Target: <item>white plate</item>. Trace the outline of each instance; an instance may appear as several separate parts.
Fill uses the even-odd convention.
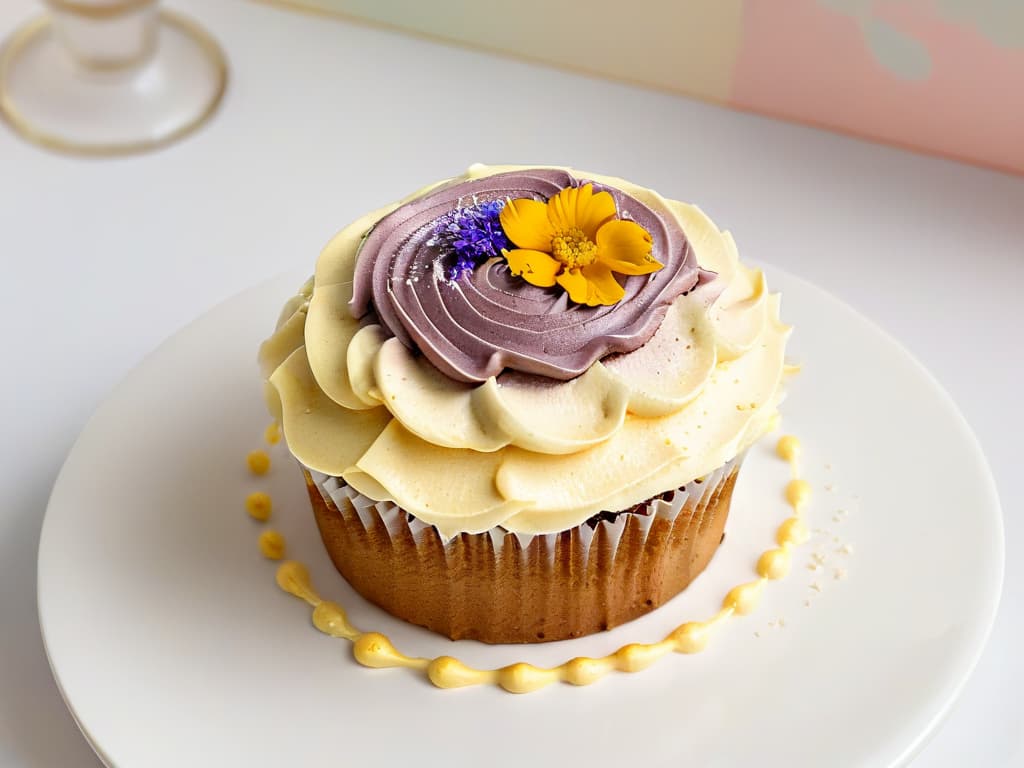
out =
[[[244,496],[255,489],[271,490],[276,506],[272,524],[286,534],[290,556],[307,562],[320,593],[345,605],[357,626],[389,632],[400,648],[415,655],[452,654],[478,664],[552,663],[577,655],[601,655],[628,641],[653,640],[683,620],[709,617],[728,588],[753,577],[753,562],[787,512],[780,493],[788,473],[766,439],[753,450],[741,475],[725,542],[706,572],[691,588],[652,615],[600,636],[525,648],[450,642],[391,618],[354,596],[324,555],[297,470],[279,448],[271,475],[258,479],[246,473],[244,455],[260,445],[265,417],[254,357],[282,302],[305,276],[284,276],[225,302],[162,345],[119,386],[82,432],[55,485],[41,537],[38,578],[40,621],[54,673],[83,731],[107,762],[120,766],[398,764],[398,760],[465,765],[587,764],[880,766],[905,764],[940,722],[978,659],[995,613],[1003,570],[1002,521],[994,485],[979,446],[952,402],[922,367],[881,331],[833,298],[801,280],[770,269],[772,285],[784,293],[783,318],[797,326],[790,351],[805,365],[784,406],[784,430],[803,438],[805,474],[817,491],[808,513],[812,528],[827,529],[801,550],[791,576],[769,586],[755,614],[725,622],[704,654],[669,656],[642,674],[615,674],[588,688],[559,685],[522,697],[485,687],[442,692],[408,670],[367,670],[354,663],[347,644],[312,629],[307,606],[275,588],[274,565],[257,554],[259,525],[243,512]],[[818,572],[806,568],[814,552],[827,558]],[[852,544],[852,556],[835,551]]]

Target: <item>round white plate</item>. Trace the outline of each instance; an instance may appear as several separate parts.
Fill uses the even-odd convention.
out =
[[[807,516],[816,536],[800,550],[789,578],[769,585],[755,613],[722,624],[705,653],[669,656],[642,674],[615,674],[584,689],[558,684],[522,697],[489,687],[442,691],[408,670],[368,670],[357,665],[346,642],[321,635],[311,625],[309,607],[274,586],[275,564],[260,557],[255,540],[263,526],[247,517],[242,500],[252,490],[268,490],[276,503],[271,525],[286,534],[289,555],[306,563],[321,594],[346,606],[356,626],[387,632],[407,654],[431,656],[447,653],[477,664],[554,663],[578,655],[602,655],[629,641],[652,641],[683,620],[709,618],[730,586],[752,579],[754,563],[787,513],[781,494],[789,469],[771,453],[772,437],[754,447],[741,474],[724,543],[706,572],[684,593],[647,617],[599,636],[537,646],[512,647],[448,641],[394,619],[355,596],[331,566],[319,541],[298,470],[278,446],[271,474],[257,479],[246,471],[244,456],[260,444],[266,423],[254,354],[283,301],[305,276],[286,275],[225,302],[166,342],[118,387],[82,432],[55,485],[41,535],[38,585],[41,626],[55,675],[82,730],[107,762],[117,766],[398,764],[399,759],[452,766],[565,764],[886,766],[906,763],[945,715],[981,653],[995,613],[1003,570],[1002,521],[993,481],[977,442],[952,402],[925,370],[883,332],[817,288],[772,268],[768,277],[784,296],[783,316],[796,327],[790,354],[805,366],[783,408],[783,430],[804,440],[803,472],[816,489]]]

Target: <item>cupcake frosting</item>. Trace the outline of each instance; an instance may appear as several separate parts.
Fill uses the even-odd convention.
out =
[[[651,254],[664,267],[651,275],[636,275],[625,278],[625,297],[613,305],[591,306],[573,304],[564,291],[535,286],[512,274],[505,258],[493,257],[461,279],[444,279],[450,268],[435,243],[438,225],[452,209],[466,202],[483,203],[521,197],[545,201],[563,189],[580,186],[583,181],[562,169],[525,169],[450,183],[394,210],[375,224],[358,251],[350,310],[357,320],[373,312],[383,332],[399,339],[408,349],[417,350],[443,375],[459,381],[479,384],[509,369],[561,380],[574,379],[610,353],[628,353],[645,344],[659,327],[671,302],[713,276],[701,270],[680,226],[660,200],[649,197],[647,204],[616,188],[593,183],[592,193],[609,192],[621,216],[639,224],[652,236]]]
[[[322,252],[314,277],[286,304],[274,333],[259,350],[269,404],[281,422],[290,451],[307,467],[340,478],[368,497],[394,502],[447,536],[481,532],[496,525],[521,533],[550,533],[573,527],[597,512],[621,510],[707,474],[739,454],[768,428],[782,395],[783,357],[789,329],[780,322],[778,296],[768,294],[763,274],[740,264],[734,242],[698,209],[622,180],[565,169],[473,166],[468,173],[361,218],[339,233]],[[435,238],[444,216],[461,205],[551,198],[564,188],[588,194],[609,193],[615,202],[614,219],[648,232],[653,273],[621,276],[622,299],[591,307],[572,301],[558,285],[534,286],[511,270],[510,242],[460,274]]]

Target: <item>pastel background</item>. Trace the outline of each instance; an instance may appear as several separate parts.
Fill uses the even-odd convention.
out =
[[[276,3],[329,10],[476,47],[495,50],[590,73],[676,91],[717,102],[1018,173],[1024,173],[1024,0],[628,0],[523,0],[496,2],[477,0],[269,0]]]

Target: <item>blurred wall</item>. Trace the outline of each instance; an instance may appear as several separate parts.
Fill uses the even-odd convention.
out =
[[[676,91],[721,103],[1024,174],[1024,0],[283,0],[289,4],[326,9],[473,46],[505,52],[580,71]]]

